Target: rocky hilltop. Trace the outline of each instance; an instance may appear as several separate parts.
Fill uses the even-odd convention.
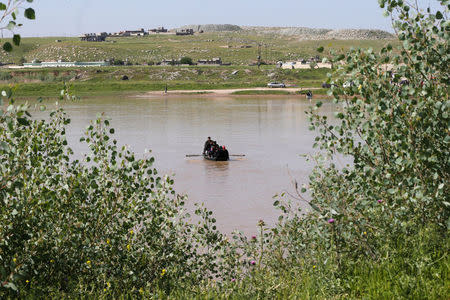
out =
[[[206,32],[214,32],[233,31],[248,32],[256,34],[262,34],[298,37],[301,40],[326,40],[330,39],[347,40],[367,40],[390,39],[395,37],[390,33],[382,30],[364,29],[339,29],[337,30],[321,28],[293,27],[273,27],[251,26],[240,26],[228,24],[208,24],[204,25],[188,25],[175,29],[176,30],[186,29],[190,28],[197,32],[201,31]]]
[[[355,39],[390,39],[394,38],[394,35],[388,32],[380,30],[358,29],[344,29],[340,30],[333,30],[327,33],[325,36],[326,39],[340,39],[344,40]]]
[[[230,24],[205,24],[203,25],[187,25],[176,29],[174,30],[189,29],[193,29],[195,33],[201,31],[206,32],[211,32],[232,31],[239,31],[243,29],[239,26]]]
[[[364,29],[341,29],[337,30],[329,29],[321,29],[302,27],[270,27],[248,26],[243,28],[243,30],[252,31],[258,34],[265,34],[289,36],[293,36],[303,40],[325,40],[329,39],[350,40],[367,40],[388,39],[395,38],[392,34],[388,32],[380,30]]]

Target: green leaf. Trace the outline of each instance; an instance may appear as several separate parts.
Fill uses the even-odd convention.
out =
[[[13,48],[11,44],[12,43],[6,42],[3,44],[3,50],[7,52],[11,52]]]
[[[16,22],[12,21],[9,21],[8,26],[7,24],[6,29],[11,30],[13,30],[16,26],[17,25]]]
[[[320,53],[322,53],[324,51],[324,47],[322,46],[318,48],[317,47],[317,51]]]
[[[9,149],[9,145],[5,142],[4,141],[0,141],[0,150],[5,151],[7,151]]]
[[[318,212],[320,212],[320,210],[315,204],[311,203],[308,204],[312,207],[310,208],[312,208]]]
[[[13,41],[14,45],[19,46],[21,41],[21,36],[17,34],[16,33],[13,37]]]
[[[7,8],[5,4],[0,2],[0,10],[6,10],[6,8]]]
[[[18,123],[21,125],[25,126],[29,126],[30,124],[30,122],[25,118],[17,118]]]
[[[439,19],[443,19],[443,14],[439,11],[437,11],[436,15],[436,19],[441,20]]]
[[[15,284],[11,282],[8,283],[2,286],[6,287],[4,288],[9,288],[15,291],[17,291],[17,288]]]
[[[24,14],[26,18],[33,20],[35,19],[35,13],[34,9],[30,8],[29,8],[25,10]]]

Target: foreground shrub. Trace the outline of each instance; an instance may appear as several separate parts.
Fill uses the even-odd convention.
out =
[[[319,102],[310,112],[311,129],[319,132],[315,145],[321,149],[326,159],[316,158],[317,166],[310,176],[310,184],[299,189],[298,199],[309,208],[304,212],[298,210],[298,203],[277,200],[274,204],[285,213],[279,225],[269,235],[266,252],[278,254],[269,256],[265,263],[274,271],[293,266],[326,268],[328,275],[330,292],[349,293],[357,289],[355,282],[364,283],[357,298],[377,284],[367,282],[360,276],[372,276],[368,268],[375,268],[374,274],[380,276],[389,270],[397,270],[400,276],[392,276],[392,285],[399,296],[422,298],[431,297],[424,282],[433,282],[443,297],[448,274],[450,213],[449,190],[450,173],[449,90],[449,23],[444,13],[437,11],[424,13],[417,7],[411,6],[402,1],[379,1],[396,20],[394,26],[403,45],[397,52],[389,44],[377,54],[370,50],[355,49],[347,53],[336,53],[331,60],[336,69],[329,76],[330,94],[341,109],[336,114],[337,122],[328,120],[316,112],[323,103]],[[444,11],[448,9],[448,1],[438,1]],[[343,156],[352,163],[337,165]],[[304,196],[299,192],[309,192],[311,200]]]
[[[125,147],[119,148],[116,140],[111,139],[115,129],[109,128],[109,120],[98,119],[88,127],[81,141],[87,143],[90,152],[80,161],[72,158],[73,151],[67,146],[66,129],[70,121],[62,110],[51,112],[49,121],[29,119],[28,105],[15,106],[11,104],[6,111],[0,111],[0,166],[2,175],[0,181],[0,277],[2,284],[0,293],[29,290],[35,293],[53,291],[69,291],[77,293],[112,289],[119,290],[160,289],[170,291],[174,286],[195,285],[207,279],[232,277],[236,270],[229,246],[221,233],[216,230],[215,221],[210,212],[200,206],[196,209],[198,224],[188,222],[190,216],[182,209],[186,198],[175,194],[172,188],[173,180],[168,177],[159,177],[157,170],[151,167],[154,161],[152,157],[137,159],[133,153]]]

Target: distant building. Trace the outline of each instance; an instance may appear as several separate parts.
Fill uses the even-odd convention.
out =
[[[156,27],[158,28],[150,29],[147,31],[150,33],[167,33],[168,31],[169,30],[163,27]]]
[[[81,41],[96,42],[103,42],[107,39],[105,38],[109,35],[105,32],[101,32],[103,33],[88,33],[80,36]]]
[[[124,32],[124,36],[143,36],[148,35],[148,32],[147,32],[142,28],[138,30],[132,30],[126,31]]]
[[[180,31],[176,31],[176,35],[192,35],[194,34],[194,30],[192,29],[181,29]]]
[[[31,63],[24,63],[23,66],[25,68],[46,68],[65,67],[95,67],[108,66],[111,64],[110,63],[106,61],[88,62],[65,62],[60,60],[56,62],[37,62],[35,61]]]
[[[138,30],[128,30],[122,31],[115,33],[110,34],[110,36],[115,37],[121,37],[138,36],[142,36],[149,35],[147,34],[149,33],[142,28]]]
[[[309,69],[311,68],[311,64],[315,65],[315,68],[326,68],[331,69],[333,64],[329,63],[321,63],[323,62],[316,63],[314,58],[314,60],[302,60],[298,61],[282,62],[278,62],[277,65],[282,64],[280,65],[282,69]]]
[[[163,59],[159,64],[159,65],[164,66],[171,66],[180,64],[179,60],[170,59],[172,60]]]
[[[210,59],[201,59],[197,61],[197,64],[200,65],[221,65],[223,64],[221,58],[214,58]]]

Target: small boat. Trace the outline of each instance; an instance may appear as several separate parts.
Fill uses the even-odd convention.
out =
[[[229,155],[227,150],[224,150],[220,149],[214,156],[207,154],[203,154],[203,157],[208,160],[217,161],[228,161],[229,159]]]

